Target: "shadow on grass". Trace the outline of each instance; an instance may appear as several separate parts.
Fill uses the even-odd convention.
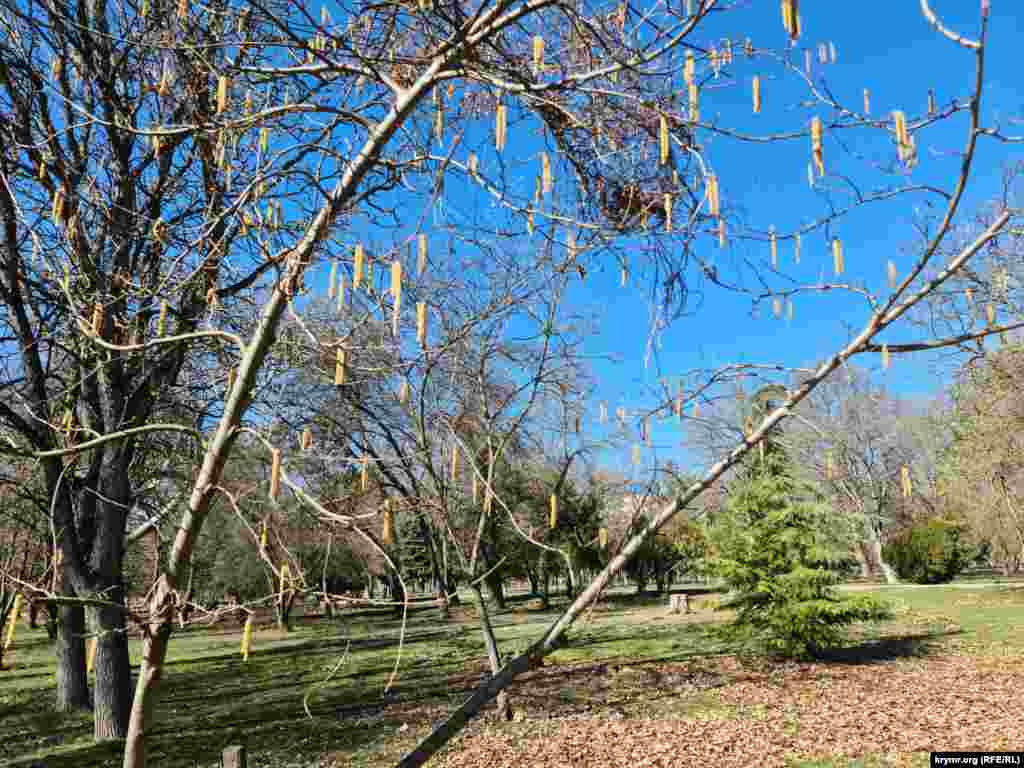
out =
[[[910,635],[910,634],[890,636],[866,641],[853,645],[830,649],[821,652],[816,661],[827,663],[836,663],[860,665],[879,664],[909,658],[921,658],[937,653],[941,648],[941,643],[946,639],[964,634],[963,630],[958,629]]]

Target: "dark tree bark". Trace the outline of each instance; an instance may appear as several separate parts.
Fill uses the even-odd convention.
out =
[[[69,712],[90,708],[89,691],[86,672],[85,647],[85,610],[81,605],[65,604],[56,609],[57,690],[56,697],[56,709],[60,712]]]
[[[97,740],[118,739],[126,736],[131,709],[132,687],[124,606],[124,592],[118,588],[116,596],[112,595],[115,606],[98,608],[94,612],[94,625],[98,634],[95,670],[94,736]]]

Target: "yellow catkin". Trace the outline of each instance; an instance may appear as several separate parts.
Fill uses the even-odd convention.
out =
[[[716,174],[709,174],[706,179],[707,194],[709,211],[709,215],[716,217],[720,216],[720,197],[718,180]]]
[[[831,480],[834,478],[835,471],[833,453],[830,449],[825,452],[825,473],[826,479]]]
[[[337,292],[337,311],[341,312],[345,306],[346,298],[346,278],[343,274],[339,276]]]
[[[799,0],[782,0],[782,14],[784,27],[791,39],[795,40],[799,38],[801,29],[799,10]]]
[[[272,451],[272,458],[269,497],[273,500],[276,500],[279,494],[281,477],[281,457],[279,449],[275,448]]]
[[[246,619],[243,632],[240,651],[243,661],[247,662],[250,654],[253,630],[253,617],[250,613]]]
[[[259,541],[259,547],[261,552],[266,550],[268,541],[268,528],[265,520],[261,522],[261,527]]]
[[[771,264],[773,269],[778,269],[778,256],[777,237],[773,227],[769,233],[770,246]]]
[[[364,492],[368,490],[369,484],[369,472],[368,457],[364,455],[361,460],[361,490]]]
[[[893,261],[889,260],[887,267],[887,272],[888,284],[891,289],[895,290],[897,283],[897,271],[896,266]]]
[[[399,387],[398,399],[400,404],[405,405],[409,399],[410,387],[408,381],[403,380]]]
[[[699,401],[695,399],[693,404],[692,413],[693,418],[699,418],[700,414],[700,405]]]
[[[217,102],[217,113],[220,114],[227,110],[228,104],[228,99],[229,79],[225,74],[218,77]]]
[[[761,112],[761,83],[759,75],[753,77],[752,84],[753,112],[756,114]]]
[[[342,386],[345,382],[346,356],[346,350],[339,348],[336,353],[336,361],[334,379],[334,386]]]
[[[495,120],[496,121],[495,144],[496,150],[501,153],[504,150],[506,142],[507,122],[507,109],[505,104],[499,104],[496,109]]]
[[[427,306],[425,302],[421,301],[417,303],[417,340],[420,346],[425,349],[427,344]]]
[[[727,238],[725,220],[720,218],[718,225],[718,239],[719,247],[724,249],[727,245]]]
[[[632,451],[632,458],[633,464],[639,466],[641,462],[641,448],[639,443],[634,443]]]
[[[996,313],[995,308],[993,304],[990,303],[986,305],[986,318],[988,326],[990,327],[994,325],[996,320]]]
[[[385,500],[383,511],[383,520],[381,540],[383,544],[388,545],[392,544],[393,534],[393,525],[392,512],[389,500]]]
[[[97,336],[99,336],[103,330],[104,314],[104,309],[101,303],[97,302],[94,306],[91,323],[92,333]]]
[[[360,243],[355,246],[354,254],[353,277],[353,290],[358,290],[361,286],[363,278],[365,255],[364,246]]]
[[[659,153],[660,164],[664,165],[668,164],[670,157],[670,142],[668,121],[667,116],[661,115],[659,119]]]
[[[543,193],[546,195],[551,193],[553,188],[553,176],[550,158],[547,152],[542,152],[542,185]]]
[[[279,592],[284,593],[290,591],[291,583],[291,578],[290,567],[288,563],[283,563],[280,570],[280,585]]]
[[[329,279],[328,294],[329,299],[335,299],[337,292],[337,282],[338,262],[336,260],[332,262]]]
[[[549,501],[549,528],[554,530],[557,526],[558,518],[558,500],[556,494],[551,494]]]
[[[816,116],[812,119],[811,128],[812,150],[814,162],[819,176],[824,176],[825,172],[823,154],[822,124],[820,118]]]
[[[890,353],[889,349],[888,344],[883,344],[881,348],[881,362],[883,370],[887,370],[890,365]]]
[[[840,238],[834,238],[832,245],[834,265],[834,271],[837,276],[842,275],[844,270],[844,261],[842,244]]]
[[[391,291],[393,299],[393,335],[397,336],[399,331],[401,299],[402,273],[402,265],[400,260],[397,259],[392,262],[391,269]]]
[[[52,203],[51,212],[51,218],[55,224],[60,224],[64,221],[65,203],[65,193],[62,186],[55,191]]]
[[[478,173],[478,158],[476,154],[470,151],[468,158],[467,166],[470,174],[475,180]]]
[[[428,239],[425,233],[419,233],[417,237],[417,278],[422,277],[426,269],[428,261],[429,251]]]
[[[696,83],[691,82],[688,87],[689,115],[689,121],[692,123],[698,123],[700,119],[699,102],[699,92]]]
[[[306,427],[302,434],[301,443],[301,447],[303,451],[308,451],[312,446],[313,439],[312,434],[311,428]]]
[[[606,527],[601,527],[598,533],[599,547],[602,549],[607,549],[608,543],[608,531]]]
[[[261,154],[267,154],[269,143],[269,130],[265,127],[261,127],[259,134],[259,149]]]
[[[13,643],[18,619],[21,609],[23,597],[21,593],[15,595],[13,604],[9,617],[7,630],[3,645],[5,652]]]
[[[794,263],[798,265],[800,264],[801,254],[801,237],[800,233],[796,233],[794,240]]]
[[[912,480],[910,470],[908,466],[904,465],[901,468],[901,484],[904,498],[907,499],[911,498],[913,491]]]
[[[471,476],[471,492],[472,502],[474,505],[478,503],[479,499],[479,481],[476,472],[474,471]]]
[[[545,43],[543,37],[536,35],[533,39],[533,69],[535,75],[540,75],[544,69],[544,63]]]
[[[907,128],[906,118],[904,112],[897,110],[892,113],[898,145],[902,148],[909,145],[909,136]]]
[[[665,215],[665,228],[666,232],[672,232],[673,228],[673,223],[672,219],[673,207],[672,195],[669,193],[664,193],[663,203]]]
[[[86,668],[87,674],[92,674],[95,667],[95,662],[98,649],[98,638],[94,635],[90,640],[88,645],[86,663]]]
[[[688,85],[694,82],[695,70],[695,56],[693,50],[687,50],[685,59],[684,70],[684,80]]]
[[[863,90],[863,112],[865,115],[869,115],[871,110],[870,97],[870,93],[869,89],[865,88]]]
[[[459,474],[459,448],[458,444],[454,444],[452,448],[451,463],[451,479],[453,483],[457,482]]]
[[[775,319],[781,319],[783,311],[782,301],[779,297],[772,298],[772,314]]]
[[[157,336],[162,337],[166,330],[166,324],[168,312],[168,302],[164,299],[161,303],[157,326]]]

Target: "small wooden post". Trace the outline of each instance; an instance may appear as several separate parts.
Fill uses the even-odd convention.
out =
[[[688,614],[691,613],[690,598],[689,593],[682,593],[684,594],[670,596],[670,612],[677,614],[681,612]]]
[[[247,763],[245,746],[241,745],[233,745],[225,748],[222,755],[222,764],[223,768],[246,768]]]

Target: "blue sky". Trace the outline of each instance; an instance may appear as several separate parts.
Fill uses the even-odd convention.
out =
[[[794,321],[773,319],[769,304],[753,319],[750,299],[710,286],[697,313],[677,321],[661,336],[660,370],[653,359],[644,367],[650,317],[642,284],[621,289],[617,268],[596,272],[577,288],[573,300],[600,313],[602,332],[586,341],[585,352],[594,356],[617,355],[621,363],[594,362],[601,396],[611,407],[644,408],[655,401],[636,395],[664,375],[672,376],[694,368],[738,362],[769,362],[805,367],[833,352],[849,327],[860,328],[869,314],[863,299],[832,293],[802,296],[794,300]],[[859,111],[864,87],[871,90],[871,115],[880,119],[896,108],[906,111],[911,123],[926,112],[928,89],[934,89],[939,106],[968,94],[973,78],[973,55],[940,37],[923,19],[916,1],[881,3],[804,2],[801,47],[831,41],[838,51],[836,64],[812,65],[816,83],[823,79],[839,101]],[[743,209],[746,223],[762,231],[772,224],[780,232],[799,226],[824,211],[822,198],[808,188],[806,164],[810,158],[809,140],[800,138],[778,145],[753,147],[719,139],[707,140],[707,155],[721,179],[723,203]],[[702,120],[713,115],[750,133],[795,130],[817,113],[827,122],[828,112],[797,107],[800,91],[787,82],[780,66],[759,57],[749,61],[737,55],[731,83],[702,95]],[[892,258],[902,273],[913,259],[905,248],[913,243],[915,209],[932,197],[910,194],[850,215],[831,231],[843,241],[847,280],[863,280],[869,289],[886,295],[885,264]],[[1022,8],[1017,2],[994,0],[989,28],[986,92],[982,111],[988,120],[1011,118],[1020,114],[1019,71]],[[966,116],[959,116],[916,134],[920,161],[907,180],[952,187],[960,160],[952,154],[964,146]],[[935,355],[896,358],[888,371],[881,372],[879,361],[861,357],[856,364],[877,369],[878,381],[895,394],[919,399],[939,393],[945,380],[934,372]],[[991,141],[983,141],[962,210],[969,214],[997,191],[1004,163],[1020,159],[1022,153]],[[791,244],[779,244],[780,269],[801,283],[832,276],[832,254],[823,234],[803,237],[801,265],[793,265]],[[824,148],[829,173],[850,174],[870,188],[899,182],[899,176],[864,170],[864,163],[845,154],[828,132]],[[743,17],[756,20],[749,33],[755,44],[776,48],[786,43],[777,2],[759,2]],[[977,30],[978,2],[933,0],[932,7],[949,26],[972,37]],[[770,250],[765,242],[732,242],[723,255],[711,239],[699,250],[721,261],[724,269],[744,258],[767,264]],[[679,446],[684,433],[673,420],[655,426],[653,444],[659,460],[673,457],[687,465],[695,459]],[[877,132],[852,131],[842,140],[882,161],[895,158],[895,144],[879,139]],[[755,74],[761,77],[764,105],[760,115],[750,113],[750,80]],[[910,340],[917,333],[905,323],[883,336],[884,341]],[[628,466],[627,448],[608,454],[606,459]]]

